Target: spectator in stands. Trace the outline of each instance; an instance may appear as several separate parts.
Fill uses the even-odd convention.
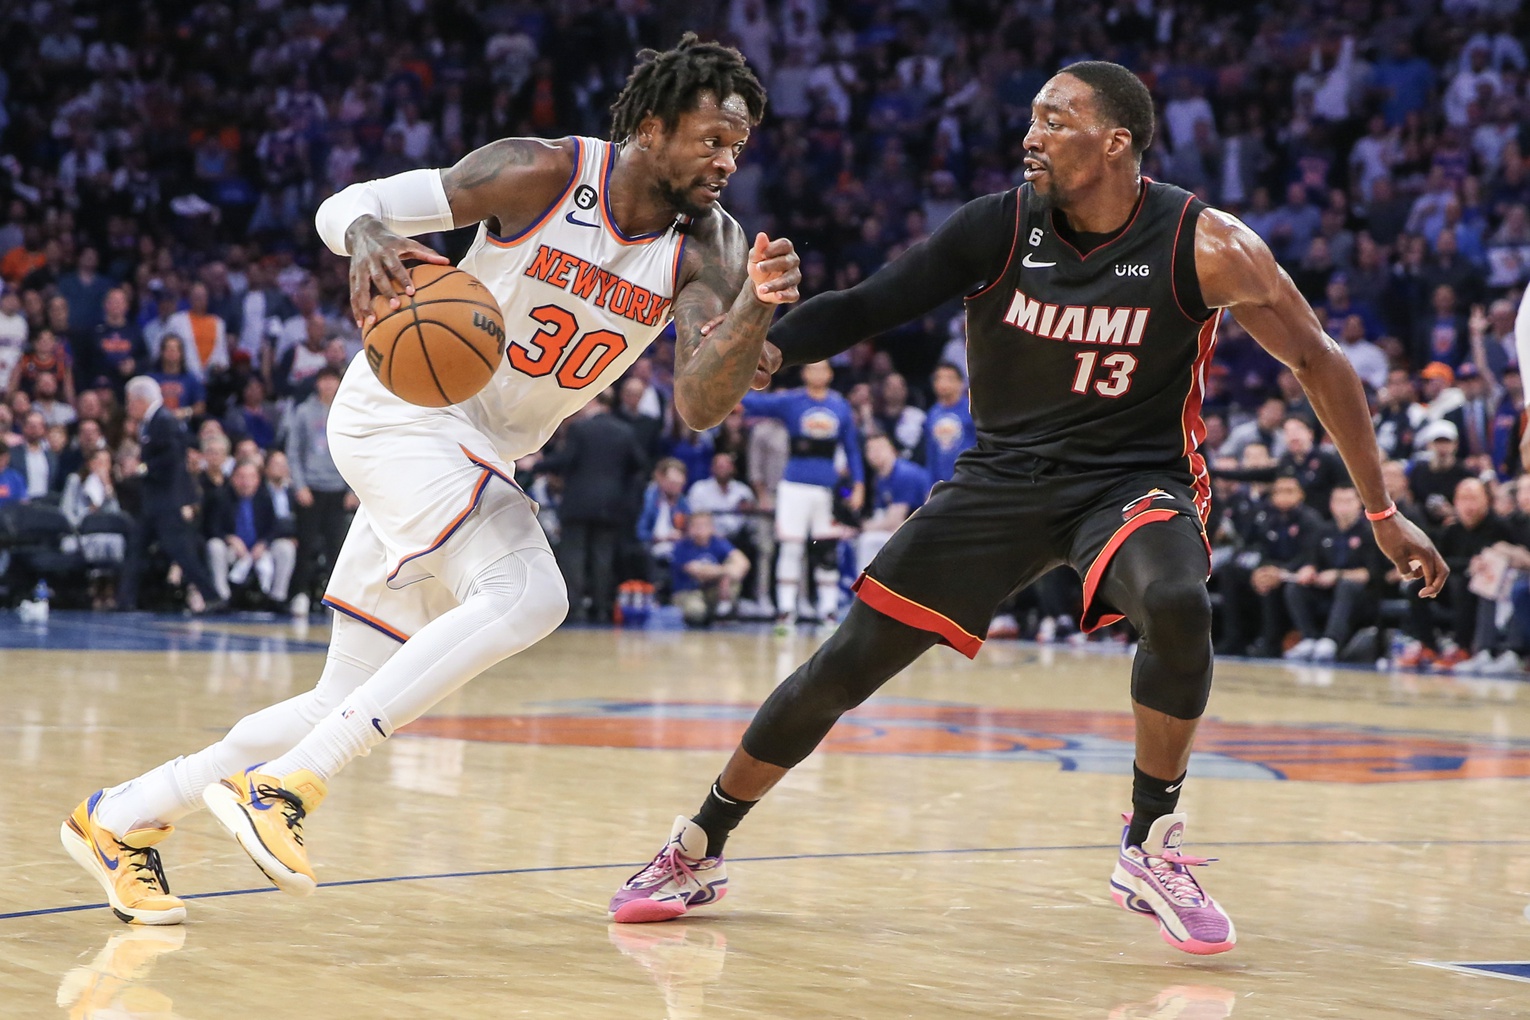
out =
[[[709,476],[692,484],[687,492],[687,501],[692,513],[708,513],[712,515],[715,529],[720,536],[736,546],[744,547],[752,543],[749,537],[747,512],[755,507],[754,491],[738,479],[736,458],[731,453],[721,452],[712,456]]]
[[[1288,619],[1283,586],[1294,578],[1303,565],[1312,563],[1324,529],[1323,518],[1307,504],[1301,482],[1294,472],[1288,472],[1275,479],[1266,505],[1256,513],[1252,525],[1252,547],[1259,553],[1257,566],[1251,571],[1250,584],[1260,602],[1261,636],[1248,653],[1262,658],[1282,655]]]
[[[117,497],[111,452],[103,446],[91,450],[81,467],[68,475],[59,506],[73,527],[79,530],[92,515],[121,515],[122,509]],[[129,524],[123,516],[121,531],[90,531],[80,536],[80,548],[87,562],[97,568],[104,568],[110,573],[92,573],[90,588],[93,610],[116,608],[115,576],[123,563]]]
[[[69,321],[77,328],[83,331],[92,331],[101,320],[104,300],[111,285],[99,272],[100,263],[98,250],[93,246],[86,246],[79,251],[74,269],[61,275],[57,285],[58,295],[64,299],[69,310]]]
[[[31,348],[18,362],[11,375],[9,388],[11,392],[20,391],[30,396],[35,395],[37,379],[42,375],[53,375],[58,385],[58,390],[68,402],[73,403],[75,394],[72,360],[69,354],[61,348],[57,336],[52,330],[45,327],[35,332],[32,337]]]
[[[208,567],[220,599],[226,602],[231,599],[233,586],[243,586],[253,577],[263,595],[273,604],[286,605],[288,598],[288,589],[295,564],[296,544],[292,539],[279,537],[278,521],[270,494],[262,484],[261,467],[253,461],[243,461],[235,468],[223,497],[217,502],[214,515],[206,522]]]
[[[34,409],[27,412],[23,419],[21,432],[22,442],[11,450],[13,464],[25,479],[27,497],[34,499],[62,489],[63,475],[59,468],[57,456],[47,443],[48,422],[41,412]]]
[[[287,349],[278,361],[272,377],[275,394],[278,398],[289,398],[295,402],[304,401],[312,391],[314,380],[320,370],[328,366],[324,348],[329,335],[328,324],[321,313],[314,311],[303,320],[305,330],[302,342]]]
[[[1448,420],[1436,420],[1427,424],[1418,431],[1415,442],[1425,449],[1424,457],[1414,465],[1409,477],[1410,487],[1414,497],[1423,507],[1426,515],[1434,526],[1444,525],[1452,516],[1451,502],[1460,482],[1471,476],[1470,470],[1458,460],[1459,432],[1456,424]]]
[[[277,518],[277,529],[280,537],[296,538],[294,489],[292,483],[290,464],[285,453],[280,449],[274,449],[267,453],[262,474],[265,490],[271,498],[274,512]]]
[[[270,450],[275,440],[277,428],[274,406],[266,400],[266,388],[260,377],[252,375],[245,381],[241,391],[240,403],[230,409],[224,417],[225,430],[234,440],[249,438],[262,450]]]
[[[681,462],[672,458],[659,460],[653,471],[653,479],[645,490],[642,510],[636,526],[637,537],[643,542],[650,561],[650,576],[657,578],[667,576],[674,544],[683,531],[685,518],[689,512],[689,506],[684,494],[686,481],[685,468]]]
[[[80,352],[86,367],[84,372],[89,388],[109,388],[120,397],[127,379],[141,372],[149,363],[147,348],[140,328],[130,320],[128,299],[125,291],[118,286],[107,290],[103,299],[101,321],[96,324],[87,351]]]
[[[1352,312],[1345,317],[1340,332],[1336,335],[1343,353],[1363,382],[1373,390],[1379,391],[1385,384],[1388,370],[1388,359],[1384,352],[1376,345],[1367,339],[1365,320],[1359,313]]]
[[[713,515],[704,511],[691,513],[686,520],[683,536],[674,544],[671,561],[673,603],[681,609],[685,622],[691,626],[705,626],[715,619],[732,617],[740,586],[751,565],[745,554],[716,533]]]
[[[8,386],[16,366],[26,350],[29,328],[26,318],[22,313],[21,296],[16,288],[0,283],[0,377]]]
[[[1478,478],[1466,478],[1459,482],[1453,494],[1451,520],[1440,532],[1437,545],[1452,573],[1437,601],[1446,614],[1447,623],[1444,638],[1438,634],[1435,607],[1431,600],[1409,599],[1408,633],[1414,642],[1405,652],[1400,665],[1410,668],[1432,662],[1440,669],[1451,669],[1471,659],[1484,600],[1471,590],[1473,560],[1489,546],[1513,539],[1505,521],[1491,512],[1491,501],[1487,489]],[[1480,650],[1490,650],[1493,638],[1489,637]]]
[[[1314,510],[1327,507],[1333,489],[1347,480],[1348,475],[1341,460],[1331,451],[1317,446],[1315,426],[1311,418],[1303,414],[1294,414],[1286,417],[1282,425],[1286,451],[1276,460],[1275,471],[1277,475],[1284,472],[1294,474],[1300,482],[1308,507]]]
[[[204,283],[194,282],[188,290],[189,308],[172,314],[167,324],[167,331],[185,340],[186,363],[188,370],[205,384],[210,374],[226,372],[230,364],[226,324],[223,319],[209,310],[209,291]]]
[[[1431,362],[1419,373],[1422,390],[1422,400],[1428,417],[1432,420],[1442,419],[1461,406],[1465,399],[1460,389],[1456,387],[1454,368],[1442,362]]]
[[[27,496],[26,478],[12,466],[12,448],[0,442],[0,507],[25,500]]]
[[[561,449],[545,456],[540,469],[560,474],[563,482],[559,516],[561,537],[555,552],[569,592],[571,618],[605,622],[612,620],[622,539],[633,527],[635,503],[632,497],[646,469],[647,459],[630,424],[610,412],[616,396],[609,390],[600,394],[568,428]]]
[[[1290,618],[1302,635],[1300,641],[1285,653],[1285,659],[1331,662],[1346,645],[1360,623],[1373,616],[1386,562],[1377,548],[1369,522],[1362,518],[1362,505],[1356,490],[1346,482],[1332,489],[1329,506],[1331,519],[1323,528],[1309,560],[1301,564],[1284,586],[1284,598]]]
[[[1277,456],[1284,452],[1284,438],[1282,427],[1286,412],[1285,401],[1278,396],[1268,396],[1260,403],[1255,417],[1234,427],[1217,452],[1219,456],[1241,460],[1245,449],[1252,444],[1258,444]]]
[[[206,409],[205,388],[201,379],[189,369],[185,359],[186,347],[181,337],[173,333],[164,335],[160,345],[160,354],[154,369],[149,375],[160,385],[163,405],[182,421],[203,415]]]
[[[957,456],[976,443],[975,429],[971,416],[965,378],[958,366],[942,361],[934,370],[930,381],[936,398],[925,417],[923,443],[923,463],[933,483],[948,480],[953,476]]]
[[[354,498],[331,458],[327,434],[327,418],[340,383],[340,375],[331,369],[322,369],[315,377],[313,394],[293,410],[287,430],[286,452],[291,469],[298,541],[298,558],[291,611],[296,616],[307,616],[321,556],[327,568],[332,570],[345,535],[347,511],[354,508]]]
[[[1427,420],[1426,410],[1418,402],[1412,378],[1405,369],[1393,369],[1388,372],[1386,384],[1379,390],[1373,422],[1379,447],[1390,457],[1410,457],[1414,448],[1415,433]]]
[[[1460,407],[1448,413],[1443,419],[1457,425],[1459,440],[1459,454],[1467,470],[1475,474],[1492,470],[1495,459],[1494,431],[1497,405],[1496,383],[1489,380],[1473,362],[1468,361],[1460,367],[1457,377],[1464,401]]]
[[[909,458],[915,455],[923,438],[926,412],[910,404],[907,382],[901,374],[894,372],[884,377],[873,391],[874,416],[877,426],[894,444],[900,457]]]
[[[129,380],[126,389],[128,419],[139,423],[143,483],[141,514],[135,534],[129,541],[117,603],[122,610],[136,610],[142,576],[148,566],[150,547],[156,541],[161,552],[181,568],[182,576],[191,586],[186,603],[193,613],[226,609],[223,601],[206,603],[207,596],[216,597],[216,586],[201,558],[192,525],[197,518],[197,504],[186,464],[186,439],[184,425],[163,406],[158,383],[145,375]]]
[[[920,466],[900,457],[889,436],[875,433],[866,441],[865,461],[872,470],[872,496],[871,513],[862,522],[856,543],[857,570],[864,570],[910,514],[925,503],[932,485],[928,473]]]

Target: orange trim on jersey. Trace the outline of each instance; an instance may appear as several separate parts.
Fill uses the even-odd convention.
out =
[[[1148,187],[1153,181],[1145,175],[1142,176],[1139,197],[1130,219],[1115,237],[1093,249],[1087,254],[1082,253],[1056,230],[1055,221],[1055,209],[1048,214],[1048,221],[1059,240],[1077,255],[1082,262],[1114,245],[1127,236],[1145,204]]]
[[[673,262],[671,299],[679,295],[680,284],[680,274],[685,246],[688,239],[688,233],[681,233],[679,244],[677,244]]]
[[[967,631],[948,617],[932,609],[896,593],[863,572],[851,588],[860,599],[871,608],[891,618],[914,628],[936,634],[943,642],[970,658],[974,658],[985,640]]]
[[[321,604],[326,606],[366,624],[383,633],[401,642],[408,641],[408,635],[350,604],[327,594],[321,598]]]
[[[486,239],[492,244],[501,248],[512,248],[522,243],[531,235],[544,226],[562,205],[579,178],[583,159],[583,146],[577,136],[572,136],[575,150],[574,166],[569,179],[556,199],[532,224],[514,235],[504,238],[485,230]]]
[[[475,486],[468,504],[456,516],[438,535],[428,547],[402,557],[386,578],[389,583],[395,580],[404,565],[413,560],[436,550],[450,538],[477,506],[490,478],[496,476],[503,477],[500,473],[484,465],[483,472]]]
[[[507,475],[485,459],[475,454],[464,445],[459,444],[459,448],[462,452],[471,462],[506,482],[518,490],[523,491],[513,478]]]
[[[1085,575],[1083,585],[1083,607],[1080,620],[1083,631],[1088,633],[1123,619],[1123,614],[1116,613],[1103,616],[1091,623],[1090,618],[1092,604],[1096,591],[1111,560],[1119,548],[1130,535],[1147,523],[1170,520],[1179,515],[1177,511],[1166,508],[1152,508],[1135,515],[1120,526],[1091,564]]]
[[[1019,189],[1016,188],[1016,207],[1014,231],[1011,247],[1003,269],[1000,274],[982,288],[974,293],[965,296],[964,300],[969,301],[977,299],[991,290],[1003,280],[1013,260],[1013,256],[1018,245],[1018,241],[1021,228],[1021,209],[1022,203],[1019,196]]]
[[[627,246],[649,244],[657,240],[667,232],[668,228],[630,238],[625,235],[617,225],[609,205],[610,179],[615,163],[617,145],[611,142],[606,142],[607,154],[600,199],[601,219],[608,232],[620,245]]]

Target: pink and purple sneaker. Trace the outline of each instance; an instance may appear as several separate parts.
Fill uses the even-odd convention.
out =
[[[668,842],[646,867],[630,878],[612,898],[609,906],[610,918],[619,923],[659,922],[674,919],[697,907],[715,903],[728,892],[724,858],[705,856],[708,837],[701,826],[681,815],[676,820]]]
[[[1189,868],[1210,863],[1213,859],[1192,857],[1180,853],[1186,816],[1183,812],[1157,818],[1141,846],[1128,846],[1124,830],[1119,857],[1111,881],[1112,898],[1124,909],[1157,919],[1162,938],[1174,948],[1196,955],[1213,955],[1231,950],[1237,942],[1233,922],[1213,898],[1204,893]]]

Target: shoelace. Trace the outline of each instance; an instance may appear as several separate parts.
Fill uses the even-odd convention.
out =
[[[684,885],[688,881],[695,882],[694,871],[681,854],[678,847],[672,844],[659,853],[650,863],[634,880],[637,884],[662,885],[674,879]]]
[[[306,810],[301,799],[295,794],[281,788],[263,784],[256,786],[255,792],[259,797],[283,801],[281,810],[285,821],[295,841],[299,846],[303,846],[302,829],[302,820],[306,814]]]
[[[145,872],[134,876],[137,881],[158,891],[168,895],[170,891],[160,856],[157,850],[151,847],[136,848],[117,842],[121,857],[130,861],[130,868],[136,872]]]
[[[1149,868],[1160,883],[1174,899],[1186,905],[1201,906],[1206,903],[1205,895],[1192,875],[1188,872],[1188,867],[1207,865],[1217,859],[1195,857],[1166,851],[1163,855],[1143,855]]]

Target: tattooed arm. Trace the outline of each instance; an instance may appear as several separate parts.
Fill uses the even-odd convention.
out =
[[[500,235],[523,230],[556,199],[568,182],[574,163],[574,143],[569,139],[550,141],[511,137],[494,142],[470,153],[449,170],[412,170],[392,178],[351,186],[321,206],[319,217],[321,235],[337,216],[343,225],[343,244],[330,246],[351,256],[350,279],[353,316],[364,327],[371,316],[374,290],[397,308],[399,295],[413,293],[404,259],[446,264],[448,259],[405,234],[428,233],[448,226],[465,226],[487,220],[490,230]]]
[[[799,261],[790,240],[757,234],[753,246],[747,248],[743,231],[733,219],[720,210],[695,223],[683,255],[680,286],[673,305],[677,336],[674,373],[675,409],[690,428],[702,430],[720,423],[761,376],[768,382],[769,372],[763,364],[766,336],[776,305],[798,300]]]

